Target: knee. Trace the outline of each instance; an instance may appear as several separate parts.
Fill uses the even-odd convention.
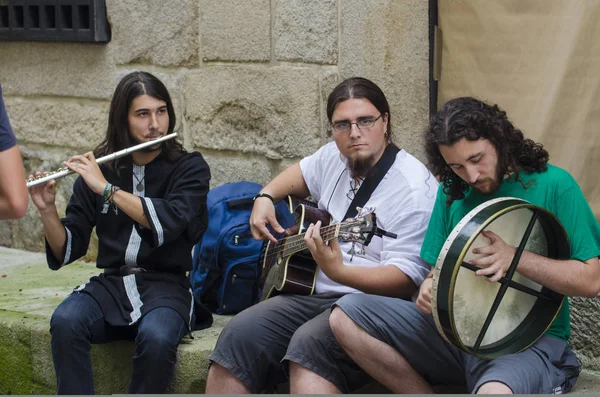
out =
[[[340,308],[337,306],[333,308],[329,318],[329,323],[332,331],[337,340],[341,343],[346,338],[344,338],[348,331],[352,328],[356,327],[356,325],[350,317]]]
[[[87,328],[82,315],[76,311],[67,310],[63,307],[59,306],[52,315],[50,322],[50,332],[53,337],[62,336],[70,336],[83,333]]]
[[[156,329],[147,329],[140,329],[136,338],[136,343],[143,349],[148,348],[148,351],[155,352],[157,356],[164,354],[175,353],[179,344],[180,337],[179,333],[175,334],[174,332],[167,332],[163,329],[158,328]]]
[[[514,394],[510,387],[503,383],[499,382],[488,382],[481,385],[476,392],[478,394],[503,394],[505,395],[510,394]]]

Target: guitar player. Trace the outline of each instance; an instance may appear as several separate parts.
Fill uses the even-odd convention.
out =
[[[273,203],[289,195],[300,197],[313,196],[319,207],[330,214],[333,222],[340,222],[356,214],[356,206],[374,208],[379,227],[395,237],[373,237],[367,247],[358,247],[332,239],[327,245],[320,236],[321,221],[309,226],[304,236],[304,240],[318,266],[315,290],[312,295],[279,294],[247,309],[233,318],[221,333],[211,360],[206,390],[207,394],[257,393],[289,379],[291,393],[346,393],[359,387],[372,379],[348,357],[336,341],[329,326],[330,306],[345,294],[362,292],[410,299],[429,271],[427,264],[418,256],[435,199],[438,183],[423,164],[404,150],[400,150],[393,141],[390,109],[384,94],[376,84],[364,78],[354,77],[341,82],[328,97],[327,110],[333,141],[326,144],[313,154],[290,166],[270,182],[256,197],[250,221],[254,238],[278,242],[268,231],[267,224],[280,233],[285,232],[276,219]]]

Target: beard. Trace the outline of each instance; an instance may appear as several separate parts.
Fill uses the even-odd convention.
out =
[[[352,158],[348,158],[348,166],[350,170],[352,178],[361,177],[366,177],[368,173],[371,169],[375,158],[375,153],[367,156],[361,156]]]
[[[480,192],[481,194],[486,195],[491,195],[497,192],[500,187],[502,182],[504,178],[504,171],[498,170],[495,179],[489,179],[485,180],[488,184],[486,190],[482,190],[476,187],[475,184],[471,184],[471,188],[476,190]]]

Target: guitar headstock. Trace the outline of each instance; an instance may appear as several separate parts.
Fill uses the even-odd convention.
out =
[[[353,218],[349,218],[339,224],[338,238],[340,241],[358,243],[365,245],[369,244],[373,235],[377,229],[374,208],[363,208],[357,207],[359,213]]]

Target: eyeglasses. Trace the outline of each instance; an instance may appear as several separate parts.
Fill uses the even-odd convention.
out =
[[[332,128],[337,132],[348,132],[352,129],[352,125],[356,125],[358,129],[366,129],[371,128],[375,125],[376,121],[382,117],[382,114],[376,118],[360,118],[357,122],[341,121],[336,122],[332,123]]]

